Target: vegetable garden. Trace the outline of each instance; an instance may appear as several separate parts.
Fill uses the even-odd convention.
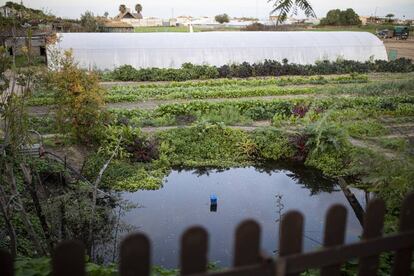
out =
[[[101,176],[99,188],[108,191],[160,190],[167,174],[175,167],[209,167],[226,168],[261,164],[269,161],[296,162],[321,171],[327,178],[343,178],[352,186],[367,190],[384,199],[387,205],[386,232],[395,232],[401,199],[406,193],[413,190],[414,166],[414,65],[406,59],[392,62],[357,63],[349,61],[303,66],[268,61],[262,64],[248,64],[225,66],[220,68],[187,64],[181,69],[136,69],[125,66],[114,71],[101,73],[100,77],[101,85],[106,91],[96,92],[103,97],[92,104],[83,89],[77,90],[67,98],[62,98],[66,86],[41,85],[28,100],[30,125],[42,134],[47,150],[56,151],[66,148],[86,147],[81,173],[91,182]],[[89,81],[86,76],[73,73],[72,77],[79,79],[78,86],[90,91],[96,81]],[[382,270],[386,273],[390,255],[382,259]],[[96,114],[102,100],[107,103],[101,114]],[[110,163],[102,175],[98,173],[109,159]],[[73,110],[65,112],[69,102],[73,102]],[[83,105],[88,106],[88,114],[81,113]],[[350,264],[345,273],[354,273]],[[139,81],[127,83],[113,81]]]

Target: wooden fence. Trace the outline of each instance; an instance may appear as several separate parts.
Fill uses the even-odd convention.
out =
[[[234,267],[224,271],[207,273],[208,234],[202,227],[194,227],[189,229],[182,235],[180,267],[182,275],[216,276],[287,275],[297,275],[308,269],[319,269],[321,275],[340,275],[340,269],[342,264],[349,260],[359,259],[358,275],[376,275],[379,263],[379,254],[386,252],[395,252],[392,270],[392,275],[398,276],[411,275],[412,255],[414,248],[414,193],[406,197],[402,205],[398,234],[382,237],[385,208],[384,201],[377,199],[372,200],[368,205],[364,219],[364,226],[361,241],[353,244],[344,245],[345,231],[347,212],[343,205],[335,205],[330,208],[326,216],[323,245],[322,249],[309,253],[302,253],[303,233],[303,216],[298,212],[292,211],[283,216],[280,230],[279,255],[277,259],[270,258],[263,255],[260,250],[260,226],[254,221],[245,221],[236,230],[234,257]],[[121,243],[119,270],[120,276],[127,276],[150,275],[151,259],[151,248],[149,239],[145,235],[137,233],[129,236]],[[54,276],[85,276],[85,250],[81,243],[74,241],[67,241],[59,244],[56,248],[52,257],[52,268]],[[0,276],[13,276],[13,262],[11,256],[5,252],[0,252]]]

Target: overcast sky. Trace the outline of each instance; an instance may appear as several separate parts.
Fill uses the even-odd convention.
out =
[[[85,10],[89,10],[96,14],[102,15],[107,10],[111,16],[116,15],[120,4],[125,4],[132,9],[138,1],[143,5],[143,16],[150,16],[168,18],[172,16],[186,15],[199,16],[203,15],[212,16],[221,13],[227,13],[231,16],[239,16],[267,18],[271,9],[271,5],[265,0],[23,0],[24,4],[32,8],[43,9],[51,11],[52,13],[62,17],[73,18],[78,18]],[[359,15],[375,15],[383,16],[388,13],[392,13],[401,18],[404,17],[414,19],[414,0],[310,0],[318,17],[323,17],[328,10],[336,8],[344,9],[347,8],[353,8]],[[0,0],[0,6],[6,2],[9,0]],[[14,2],[20,2],[20,0],[14,0]]]

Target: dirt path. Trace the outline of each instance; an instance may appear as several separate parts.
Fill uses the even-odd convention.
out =
[[[397,154],[394,152],[390,150],[387,150],[375,144],[376,143],[369,142],[365,140],[360,140],[352,138],[349,139],[349,140],[352,145],[356,147],[365,148],[375,151],[375,152],[383,154],[386,158],[390,159],[394,159],[397,158]]]
[[[413,59],[414,61],[414,38],[411,38],[407,40],[402,40],[388,39],[384,40],[384,44],[386,47],[388,53],[392,50],[396,50],[397,52],[397,57],[400,58],[406,58]]]

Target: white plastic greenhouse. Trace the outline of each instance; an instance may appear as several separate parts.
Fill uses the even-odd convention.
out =
[[[204,64],[220,66],[225,64],[240,63],[247,61],[251,63],[263,61],[267,59],[281,61],[286,58],[290,63],[305,64],[312,64],[320,60],[337,60],[338,58],[359,61],[366,61],[370,59],[376,59],[387,60],[387,53],[382,41],[372,34],[363,32],[202,32],[200,33],[69,33],[59,34],[60,39],[56,46],[62,50],[72,49],[75,60],[84,68],[105,70],[128,64],[138,68],[179,68],[183,63]]]

